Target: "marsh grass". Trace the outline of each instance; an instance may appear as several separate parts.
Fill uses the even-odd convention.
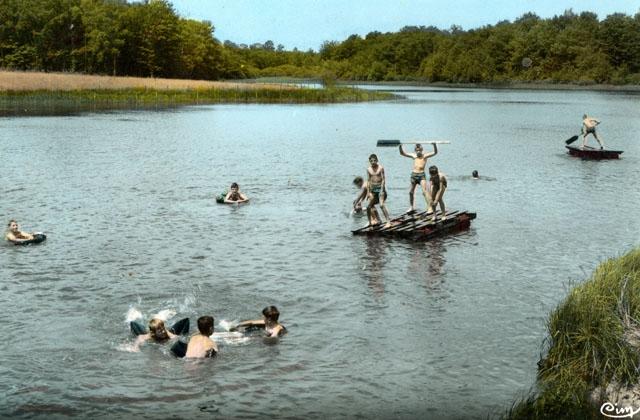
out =
[[[0,72],[0,115],[25,115],[54,114],[88,110],[165,108],[174,106],[225,103],[282,103],[291,104],[355,102],[392,99],[395,95],[385,92],[379,92],[341,87],[335,87],[324,89],[300,88],[292,85],[272,83],[242,83],[130,78],[32,73]]]
[[[640,249],[636,249],[617,259],[611,259],[601,264],[587,281],[573,289],[564,301],[551,313],[548,322],[547,352],[538,365],[537,391],[513,405],[507,414],[506,418],[599,418],[598,409],[590,400],[590,393],[598,387],[606,387],[608,383],[633,384],[638,382],[639,353],[625,338],[625,331],[638,328],[640,316]]]

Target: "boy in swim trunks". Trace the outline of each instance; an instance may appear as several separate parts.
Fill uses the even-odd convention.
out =
[[[197,320],[199,333],[190,338],[185,356],[187,358],[198,358],[213,357],[218,351],[217,345],[210,337],[214,331],[214,319],[210,316],[202,316]]]
[[[368,177],[367,187],[368,193],[368,197],[367,214],[369,222],[369,226],[379,223],[379,219],[374,223],[373,213],[376,204],[379,204],[386,220],[386,226],[391,226],[389,214],[385,205],[386,195],[386,180],[383,166],[378,163],[378,159],[375,154],[371,154],[369,158],[370,165],[367,169]]]
[[[599,138],[596,132],[596,126],[601,122],[594,118],[588,117],[587,114],[583,114],[583,120],[582,131],[583,137],[582,148],[586,147],[586,139],[588,134],[592,134],[600,145],[600,149],[604,148],[602,141]]]
[[[425,172],[425,168],[427,163],[427,159],[437,154],[437,145],[433,143],[434,152],[424,154],[422,144],[415,144],[415,154],[411,154],[405,153],[401,144],[399,147],[400,155],[413,159],[413,168],[410,179],[411,183],[409,194],[410,202],[410,207],[407,212],[409,213],[415,211],[414,200],[414,192],[417,185],[419,184],[422,189],[427,208],[431,207],[430,199],[429,197]]]
[[[142,334],[138,336],[134,345],[134,351],[138,351],[141,345],[145,342],[149,340],[153,341],[157,343],[163,343],[178,336],[167,330],[163,320],[156,318],[154,318],[149,321],[148,327],[150,332],[146,334]]]
[[[368,194],[367,188],[364,184],[363,177],[358,176],[353,180],[353,184],[359,189],[359,193],[353,203],[353,208],[352,212],[358,214],[362,212],[362,204],[366,198]],[[379,223],[379,217],[376,210],[374,208],[373,213],[373,217],[375,221],[375,224]]]
[[[224,202],[228,204],[238,203],[243,203],[248,201],[248,198],[244,194],[239,191],[239,185],[235,182],[230,185],[230,190],[225,197]]]
[[[429,166],[430,182],[430,188],[431,200],[429,210],[433,212],[433,221],[437,220],[436,213],[436,207],[439,203],[442,214],[441,215],[441,219],[446,220],[445,211],[445,204],[443,198],[444,193],[447,187],[447,180],[444,174],[439,173],[438,169],[435,165],[430,167]]]
[[[19,226],[16,220],[10,220],[8,224],[8,231],[5,236],[6,240],[14,243],[18,243],[34,239],[33,235],[29,233],[23,232],[19,230]]]
[[[251,328],[264,328],[267,337],[279,337],[287,333],[286,328],[278,322],[279,316],[279,310],[274,306],[265,307],[262,312],[263,320],[253,320],[243,321],[230,330],[234,331],[240,328],[244,329]]]

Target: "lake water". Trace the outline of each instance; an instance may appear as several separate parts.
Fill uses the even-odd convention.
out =
[[[46,243],[29,247],[0,246],[0,299],[5,338],[0,344],[0,417],[212,418],[392,418],[484,418],[501,414],[533,385],[549,312],[564,298],[570,285],[584,280],[601,261],[620,255],[639,244],[640,95],[627,93],[394,88],[407,98],[389,102],[328,105],[217,105],[164,110],[0,119],[2,169],[0,212],[5,222],[16,217],[24,230],[47,232]],[[356,192],[350,181],[365,174],[369,153],[377,153],[387,172],[390,210],[396,215],[407,209],[411,160],[401,157],[396,148],[375,148],[376,139],[449,139],[432,161],[449,177],[448,208],[478,212],[469,231],[427,243],[359,237],[350,233],[366,221],[348,216]],[[276,305],[289,332],[276,346],[256,337],[242,342],[222,341],[217,359],[196,362],[173,359],[166,346],[148,344],[136,353],[127,351],[133,340],[125,320],[132,308],[148,317],[162,310],[175,310],[175,319],[210,314],[218,321],[257,318],[266,305]],[[603,120],[598,130],[609,148],[625,150],[621,160],[596,162],[571,158],[565,153],[564,140],[578,133],[584,112]],[[252,202],[239,208],[216,204],[213,197],[236,180]],[[495,181],[468,179],[473,169]]]

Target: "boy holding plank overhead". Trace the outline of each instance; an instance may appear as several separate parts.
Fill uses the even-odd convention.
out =
[[[415,211],[414,200],[414,194],[416,186],[420,184],[427,207],[427,208],[431,207],[430,198],[428,194],[427,183],[425,172],[425,168],[427,163],[427,159],[437,154],[438,152],[436,143],[434,141],[433,145],[434,151],[430,153],[424,154],[422,145],[420,143],[416,143],[415,148],[415,154],[411,154],[405,153],[402,147],[402,144],[399,144],[399,149],[400,155],[413,159],[413,168],[410,179],[411,184],[409,192],[410,206],[407,212],[409,213]]]

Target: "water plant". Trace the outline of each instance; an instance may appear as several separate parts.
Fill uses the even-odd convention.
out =
[[[640,248],[631,251],[622,257],[607,260],[599,266],[588,280],[572,289],[567,297],[550,315],[547,326],[548,336],[545,344],[546,352],[539,362],[536,390],[513,406],[505,416],[512,419],[531,418],[600,418],[598,396],[593,391],[605,389],[611,383],[626,385],[639,383],[639,350],[630,338],[640,327]]]

